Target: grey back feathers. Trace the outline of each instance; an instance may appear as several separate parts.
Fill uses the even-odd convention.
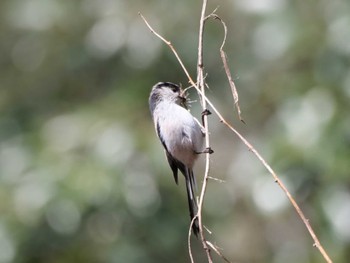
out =
[[[180,106],[183,99],[181,96],[181,90],[179,86],[173,83],[167,82],[160,82],[153,86],[149,99],[149,105],[155,127],[156,132],[165,150],[167,159],[173,174],[176,184],[178,181],[178,171],[179,169],[185,178],[191,220],[197,213],[197,204],[194,192],[195,186],[195,178],[192,170],[199,153],[203,152],[203,146],[204,136],[202,128],[197,120],[184,108]],[[198,234],[198,220],[193,223],[193,230],[196,235]]]

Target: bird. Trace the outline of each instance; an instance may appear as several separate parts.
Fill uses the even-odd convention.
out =
[[[203,126],[199,122],[185,107],[186,103],[186,99],[181,88],[176,84],[169,82],[159,82],[153,86],[149,98],[149,106],[155,128],[156,133],[160,141],[164,148],[166,157],[173,174],[176,184],[178,184],[178,169],[184,175],[187,194],[190,217],[192,222],[192,228],[193,232],[198,238],[199,228],[198,219],[193,220],[196,216],[198,211],[198,206],[195,194],[196,184],[193,168],[196,160],[201,153],[206,152],[203,148],[205,133]]]

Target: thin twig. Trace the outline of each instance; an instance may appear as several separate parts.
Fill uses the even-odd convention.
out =
[[[193,255],[192,254],[191,241],[192,227],[194,223],[194,222],[197,218],[197,214],[196,217],[195,215],[191,221],[188,233],[188,249],[191,262],[192,263],[194,263]]]
[[[221,179],[209,176],[208,175],[208,179],[210,179],[216,181],[220,183],[225,183],[226,181]]]
[[[213,18],[220,21],[224,29],[224,37],[222,43],[220,47],[220,56],[222,60],[225,71],[231,90],[233,96],[234,104],[236,108],[238,115],[239,119],[244,123],[245,123],[241,115],[241,112],[239,104],[239,98],[236,86],[234,82],[228,65],[226,52],[223,49],[226,42],[227,36],[227,27],[225,23],[218,15],[213,12],[213,13],[207,16],[206,19]]]
[[[207,109],[207,105],[205,93],[204,74],[203,49],[203,37],[207,0],[203,0],[200,20],[199,31],[198,49],[197,72],[197,83],[198,87],[201,91],[201,98],[203,113]],[[200,195],[199,200],[197,216],[198,216],[199,229],[199,233],[203,248],[205,250],[207,257],[209,263],[213,262],[212,260],[211,251],[207,243],[204,235],[202,219],[202,210],[208,179],[210,167],[210,153],[206,153],[206,160],[205,171]],[[208,119],[207,115],[203,115],[203,121],[205,136],[205,146],[208,150],[210,147],[210,143],[209,130]]]
[[[314,246],[317,247],[320,252],[325,259],[328,263],[332,263],[332,261],[325,250],[321,244],[310,223],[308,219],[307,219],[299,206],[282,181],[279,178],[272,168],[270,166],[258,152],[243,136],[228,123],[223,119],[221,119],[221,123],[222,122],[238,136],[248,148],[260,161],[273,177],[275,181],[285,193],[293,206],[302,220],[311,236],[314,241]]]
[[[205,98],[205,100],[218,117],[220,121],[239,137],[240,139],[247,147],[260,161],[273,177],[275,181],[281,188],[285,193],[293,206],[302,220],[307,229],[311,236],[314,242],[314,246],[318,249],[326,261],[328,263],[332,263],[332,261],[318,239],[315,233],[308,220],[293,197],[289,192],[283,183],[278,177],[276,173],[273,170],[258,152],[236,129],[225,120],[221,114],[206,96],[202,92],[195,83],[190,76],[181,59],[172,45],[171,42],[168,41],[155,32],[143,16],[139,12],[139,14],[146,24],[150,30],[150,31],[167,44],[174,54],[189,80],[190,84],[194,87],[201,96]]]
[[[189,80],[190,84],[194,86],[197,90],[198,92],[198,88],[194,81],[192,79],[189,73],[183,63],[177,52],[173,46],[170,41],[169,41],[164,38],[159,34],[152,28],[144,17],[139,11],[138,13],[152,33],[158,37],[160,39],[166,44],[167,44],[174,54],[182,68],[186,75]]]
[[[207,243],[220,257],[221,255],[221,257],[224,261],[228,263],[233,263],[227,259],[220,251],[217,247],[218,246],[213,245],[211,242],[207,241]]]

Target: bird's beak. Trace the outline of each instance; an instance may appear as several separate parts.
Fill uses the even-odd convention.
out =
[[[187,109],[187,100],[185,92],[181,91],[180,95],[178,96],[180,103],[180,105]]]

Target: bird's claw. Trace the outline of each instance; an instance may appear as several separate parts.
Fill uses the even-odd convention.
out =
[[[203,153],[207,153],[211,154],[215,152],[210,148],[212,147],[207,147],[203,152]]]
[[[202,123],[204,127],[204,116],[207,116],[213,114],[209,111],[211,110],[206,109],[201,113],[202,117]]]
[[[211,110],[206,109],[202,112],[202,116],[205,116],[213,114],[209,111]]]

